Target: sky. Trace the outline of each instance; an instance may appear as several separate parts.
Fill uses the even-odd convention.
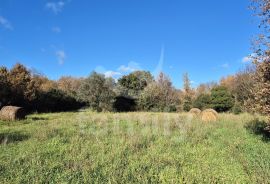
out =
[[[250,0],[134,0],[8,0],[0,0],[0,65],[10,68],[18,62],[55,80],[63,76],[86,77],[94,70],[116,79],[130,72],[138,70],[148,70],[155,76],[161,71],[169,75],[175,87],[182,88],[182,74],[188,72],[193,86],[206,82],[217,81],[222,77],[236,72],[249,62],[248,55],[252,53],[251,40],[257,34],[258,28],[256,20],[252,15],[252,11],[247,8],[250,4]]]

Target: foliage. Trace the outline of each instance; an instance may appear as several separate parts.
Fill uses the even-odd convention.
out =
[[[170,80],[165,74],[161,73],[160,74],[157,80],[149,84],[148,85],[141,94],[139,98],[139,105],[141,109],[149,111],[165,111],[167,112],[176,111],[176,108],[179,103],[179,97],[176,91],[172,86],[172,84]]]
[[[126,91],[124,95],[126,96],[130,96],[136,98],[137,98],[147,85],[153,81],[153,77],[150,72],[142,71],[137,71],[133,72],[128,75],[126,75],[122,77],[118,80],[118,84],[123,88],[122,91]]]
[[[222,86],[218,86],[218,87],[213,88],[211,92],[211,96],[212,106],[216,111],[221,112],[225,112],[231,110],[234,104],[234,99],[232,95],[229,92],[227,88]]]
[[[212,108],[212,99],[210,94],[202,94],[200,95],[195,99],[193,103],[193,107],[198,108],[202,110],[210,108]]]
[[[9,82],[9,73],[7,69],[8,68],[2,67],[0,69],[0,108],[5,105],[7,105],[11,103],[10,101],[11,97],[11,86]]]
[[[183,101],[183,109],[185,112],[189,112],[192,107],[192,100],[191,96],[187,95],[185,95]]]
[[[57,85],[58,89],[59,89],[69,95],[75,98],[78,98],[79,94],[78,96],[78,90],[80,87],[81,83],[83,79],[80,79],[68,76],[69,77],[62,77],[57,81]]]
[[[243,111],[249,112],[253,112],[254,110],[254,104],[256,103],[255,101],[254,92],[255,84],[256,82],[254,78],[255,74],[255,69],[256,71],[255,65],[247,65],[245,69],[237,73],[235,77],[235,83],[231,86],[233,86],[232,94],[233,94],[237,102]]]
[[[111,89],[112,84],[109,84],[106,80],[105,76],[101,74],[95,73],[97,72],[92,72],[89,77],[84,80],[81,85],[79,91],[79,95],[82,100],[88,103],[89,106],[95,110],[99,111],[112,111],[113,107],[114,99],[115,95],[113,91],[113,89]]]
[[[245,125],[245,127],[246,129],[253,133],[258,135],[262,135],[264,140],[265,140],[269,141],[270,139],[270,132],[267,126],[268,126],[268,123],[265,121],[257,119],[255,119],[250,121]]]
[[[241,106],[238,102],[235,102],[235,103],[232,109],[232,112],[237,115],[243,112]]]
[[[257,68],[255,78],[257,83],[256,84],[255,98],[257,102],[257,106],[258,108],[261,112],[270,116],[270,61],[268,60],[266,60],[262,62],[257,64]]]
[[[187,112],[192,108],[192,103],[194,95],[194,93],[191,87],[191,84],[188,73],[185,73],[183,76],[183,81],[184,87],[183,85],[184,90],[183,97],[183,110]]]

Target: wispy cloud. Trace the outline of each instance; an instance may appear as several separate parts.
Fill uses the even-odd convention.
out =
[[[163,71],[162,70],[164,62],[165,49],[163,45],[161,48],[161,50],[159,62],[155,69],[153,73],[155,77],[158,77],[159,73]]]
[[[0,16],[0,26],[4,27],[4,28],[9,30],[13,30],[13,28],[11,24],[7,19],[2,16]]]
[[[256,58],[256,53],[253,53],[249,55],[242,58],[241,62],[244,63],[248,63],[252,61],[255,56]]]
[[[61,28],[56,26],[57,27],[52,27],[51,31],[52,29],[52,32],[56,33],[60,33],[61,32]]]
[[[119,76],[123,75],[119,72],[113,71],[107,71],[105,72],[104,73],[105,77],[109,78],[110,77],[114,78],[118,76]]]
[[[225,63],[221,65],[221,67],[226,69],[230,67],[231,66],[227,63]]]
[[[61,50],[57,50],[59,51],[56,51],[56,55],[58,60],[58,63],[61,65],[63,65],[66,59],[66,55],[65,51]]]
[[[111,77],[115,79],[117,79],[119,76],[124,75],[120,72],[111,70],[105,70],[107,69],[102,66],[97,66],[95,69],[96,72],[106,75],[104,76],[108,78]]]
[[[140,65],[139,64],[139,63],[132,61],[127,64],[129,65],[121,65],[118,69],[118,71],[123,72],[133,72],[141,69]]]
[[[50,10],[54,13],[56,14],[60,13],[63,9],[66,3],[62,1],[57,1],[59,2],[47,2],[45,6],[46,8]]]

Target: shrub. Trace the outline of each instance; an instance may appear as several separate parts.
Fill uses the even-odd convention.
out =
[[[104,75],[93,72],[90,76],[83,81],[80,87],[79,92],[80,99],[88,103],[89,106],[95,110],[99,111],[112,111],[115,94],[112,88],[110,87],[114,85],[109,84]]]
[[[212,104],[211,106],[212,101],[211,99],[211,95],[207,94],[202,94],[198,96],[193,103],[193,107],[196,108],[198,108],[202,110],[209,108],[211,108]]]
[[[233,107],[232,110],[232,112],[236,115],[240,114],[241,113],[242,113],[241,105],[240,104],[236,102]]]
[[[270,137],[270,133],[269,124],[267,122],[259,120],[260,119],[255,119],[249,122],[245,125],[245,128],[252,133],[256,134],[257,135],[261,135],[265,138],[269,139]]]
[[[225,112],[231,110],[234,104],[234,99],[232,95],[229,92],[227,88],[222,86],[220,86],[213,88],[211,91],[211,96],[212,106],[216,111],[221,112]]]

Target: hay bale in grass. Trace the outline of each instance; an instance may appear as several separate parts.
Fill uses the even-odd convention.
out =
[[[201,110],[197,108],[193,108],[188,112],[194,115],[199,116],[201,114]]]
[[[215,110],[211,109],[208,109],[204,110],[201,114],[201,118],[203,122],[210,122],[217,121],[218,115],[218,114]]]
[[[5,106],[1,109],[0,114],[0,118],[1,120],[12,121],[25,119],[26,113],[22,107],[10,106]]]
[[[211,112],[215,114],[217,116],[218,116],[218,112],[213,109],[207,109],[203,111],[207,112]]]

